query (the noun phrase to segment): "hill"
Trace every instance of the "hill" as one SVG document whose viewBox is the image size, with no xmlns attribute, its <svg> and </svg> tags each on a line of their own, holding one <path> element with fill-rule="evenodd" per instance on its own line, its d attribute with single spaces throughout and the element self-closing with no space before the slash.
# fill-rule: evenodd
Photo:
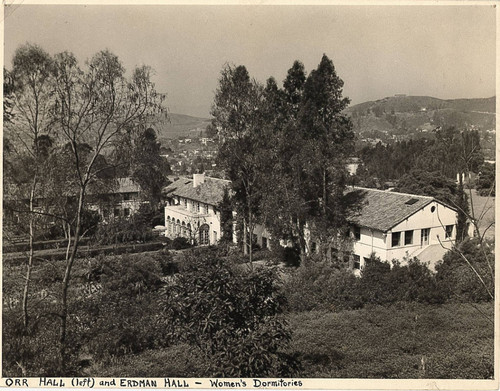
<svg viewBox="0 0 500 391">
<path fill-rule="evenodd" d="M 479 130 L 481 137 L 483 150 L 487 158 L 494 159 L 495 153 L 495 138 L 496 98 L 466 99 L 459 99 L 445 100 L 427 96 L 393 96 L 374 101 L 370 101 L 348 107 L 346 111 L 351 117 L 360 144 L 382 142 L 386 143 L 401 140 L 424 137 L 433 138 L 432 130 L 438 127 L 454 126 L 458 128 L 474 128 Z"/>
<path fill-rule="evenodd" d="M 165 120 L 163 117 L 159 122 L 156 127 L 158 138 L 162 142 L 168 139 L 172 139 L 180 137 L 188 137 L 199 136 L 206 128 L 210 124 L 211 120 L 206 118 L 202 118 L 181 114 L 169 113 L 169 119 Z"/>
</svg>

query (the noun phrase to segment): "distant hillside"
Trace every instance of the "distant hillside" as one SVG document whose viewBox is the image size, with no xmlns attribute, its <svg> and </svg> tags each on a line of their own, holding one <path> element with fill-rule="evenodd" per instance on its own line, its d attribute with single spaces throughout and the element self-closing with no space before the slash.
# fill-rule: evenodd
<svg viewBox="0 0 500 391">
<path fill-rule="evenodd" d="M 422 137 L 433 138 L 432 130 L 438 127 L 454 126 L 461 129 L 474 127 L 480 130 L 483 149 L 488 158 L 494 159 L 495 153 L 495 137 L 496 97 L 477 99 L 462 99 L 446 100 L 425 96 L 393 96 L 374 101 L 366 102 L 349 107 L 345 110 L 351 117 L 355 131 L 361 143 L 389 142 Z"/>
<path fill-rule="evenodd" d="M 346 111 L 362 113 L 368 109 L 380 109 L 389 113 L 392 111 L 399 112 L 418 112 L 424 108 L 428 111 L 450 109 L 465 112 L 478 112 L 495 114 L 496 110 L 495 102 L 497 97 L 474 99 L 458 99 L 446 100 L 425 96 L 394 96 L 384 98 L 379 100 L 366 102 L 349 107 Z"/>
<path fill-rule="evenodd" d="M 199 136 L 200 132 L 204 131 L 211 121 L 211 119 L 195 117 L 183 114 L 169 113 L 169 120 L 165 120 L 163 119 L 157 124 L 156 129 L 158 133 L 158 137 L 160 141 L 173 138 L 195 136 L 193 135 Z"/>
</svg>

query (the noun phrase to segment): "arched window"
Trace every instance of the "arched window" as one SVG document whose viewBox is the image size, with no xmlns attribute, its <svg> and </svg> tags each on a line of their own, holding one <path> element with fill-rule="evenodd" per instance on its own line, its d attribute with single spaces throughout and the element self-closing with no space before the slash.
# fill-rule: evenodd
<svg viewBox="0 0 500 391">
<path fill-rule="evenodd" d="M 209 226 L 206 224 L 204 224 L 200 227 L 199 232 L 199 244 L 202 245 L 208 245 L 210 244 L 209 235 Z"/>
<path fill-rule="evenodd" d="M 184 221 L 182 223 L 182 227 L 181 236 L 185 237 L 187 236 L 186 225 Z"/>
</svg>

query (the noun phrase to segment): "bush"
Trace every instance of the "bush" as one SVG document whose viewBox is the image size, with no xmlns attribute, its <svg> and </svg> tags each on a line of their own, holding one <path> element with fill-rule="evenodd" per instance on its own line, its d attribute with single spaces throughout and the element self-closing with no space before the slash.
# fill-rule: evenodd
<svg viewBox="0 0 500 391">
<path fill-rule="evenodd" d="M 393 268 L 389 263 L 381 261 L 377 258 L 372 258 L 366 264 L 360 277 L 355 277 L 351 270 L 341 267 L 330 261 L 314 260 L 309 260 L 290 275 L 285 284 L 285 293 L 288 299 L 290 310 L 295 311 L 325 310 L 359 309 L 368 304 L 379 304 L 386 305 L 401 302 L 444 303 L 446 296 L 442 288 L 438 285 L 436 279 L 426 265 L 422 264 L 416 259 L 411 259 L 404 266 L 397 262 L 393 262 Z"/>
<path fill-rule="evenodd" d="M 442 290 L 448 294 L 449 298 L 460 301 L 471 301 L 476 302 L 487 301 L 491 301 L 492 297 L 488 294 L 488 290 L 494 292 L 495 257 L 489 245 L 482 243 L 476 238 L 463 241 L 457 248 L 446 253 L 441 263 L 436 266 L 437 275 L 436 276 L 437 281 Z M 472 268 L 474 268 L 481 277 L 485 284 L 483 285 L 481 281 Z M 471 263 L 469 265 L 463 257 L 464 257 Z"/>
<path fill-rule="evenodd" d="M 175 250 L 187 249 L 188 248 L 192 247 L 188 239 L 184 237 L 177 237 L 172 241 L 171 246 L 171 248 Z"/>
<path fill-rule="evenodd" d="M 162 270 L 160 263 L 151 256 L 142 254 L 134 256 L 129 255 L 113 258 L 100 258 L 91 268 L 93 278 L 100 281 L 102 288 L 98 294 L 86 298 L 76 303 L 72 309 L 74 327 L 81 331 L 81 339 L 89 351 L 97 358 L 102 359 L 106 357 L 137 353 L 157 346 L 163 339 L 164 334 L 162 328 L 158 327 L 157 317 L 159 310 L 156 298 L 158 289 L 162 286 L 161 276 Z"/>
<path fill-rule="evenodd" d="M 284 298 L 280 292 L 276 272 L 272 269 L 258 268 L 250 272 L 231 267 L 224 261 L 213 256 L 213 254 L 197 250 L 190 253 L 184 262 L 174 284 L 166 287 L 162 301 L 164 322 L 171 338 L 180 340 L 200 349 L 208 357 L 209 367 L 205 375 L 212 376 L 240 377 L 265 376 L 285 376 L 293 371 L 293 360 L 279 351 L 290 341 L 290 334 L 283 320 L 276 316 L 283 311 Z"/>
<path fill-rule="evenodd" d="M 445 302 L 445 296 L 428 267 L 415 258 L 411 259 L 404 265 L 397 261 L 393 261 L 393 265 L 391 269 L 389 263 L 380 261 L 380 259 L 372 257 L 366 264 L 361 277 L 358 283 L 358 286 L 363 296 L 363 302 L 373 304 L 389 304 L 402 301 L 406 302 L 441 303 Z"/>
<path fill-rule="evenodd" d="M 273 246 L 272 253 L 272 258 L 278 263 L 283 263 L 287 266 L 292 267 L 298 267 L 301 261 L 300 256 L 300 250 L 296 247 L 284 247 L 279 244 Z"/>
<path fill-rule="evenodd" d="M 334 264 L 328 261 L 320 261 L 308 260 L 303 265 L 291 272 L 289 277 L 285 280 L 284 291 L 288 301 L 289 309 L 293 311 L 328 310 L 337 310 L 349 308 L 359 308 L 361 305 L 359 293 L 356 289 L 357 279 L 351 271 L 335 267 Z"/>
</svg>

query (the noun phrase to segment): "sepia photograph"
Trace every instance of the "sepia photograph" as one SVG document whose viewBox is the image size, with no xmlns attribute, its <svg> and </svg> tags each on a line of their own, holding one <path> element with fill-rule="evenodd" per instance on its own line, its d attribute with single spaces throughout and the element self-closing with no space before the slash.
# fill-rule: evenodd
<svg viewBox="0 0 500 391">
<path fill-rule="evenodd" d="M 8 1 L 3 4 L 2 332 L 2 386 L 106 388 L 266 388 L 281 389 L 338 388 L 341 380 L 411 380 L 446 388 L 443 380 L 480 381 L 456 388 L 498 388 L 495 340 L 495 246 L 497 11 L 494 1 L 474 2 L 285 4 L 49 4 Z M 379 384 L 408 389 L 404 382 Z"/>
</svg>

